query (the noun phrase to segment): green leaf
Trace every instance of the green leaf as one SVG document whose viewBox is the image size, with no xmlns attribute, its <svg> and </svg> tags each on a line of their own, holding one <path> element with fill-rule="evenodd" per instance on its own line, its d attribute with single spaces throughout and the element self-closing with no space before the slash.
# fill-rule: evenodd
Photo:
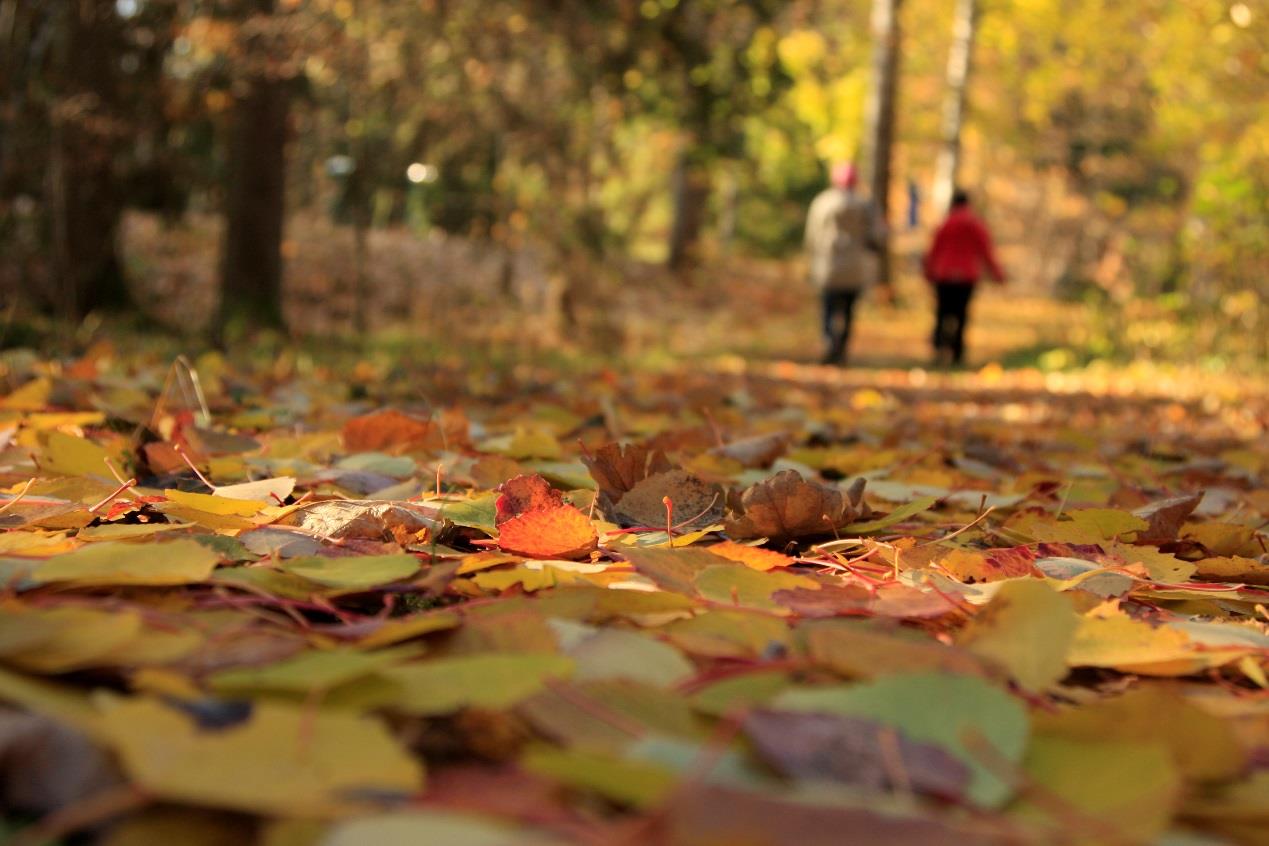
<svg viewBox="0 0 1269 846">
<path fill-rule="evenodd" d="M 216 552 L 192 540 L 181 539 L 164 543 L 136 544 L 117 542 L 97 543 L 47 560 L 34 568 L 30 577 L 37 582 L 71 582 L 84 586 L 161 585 L 177 585 L 207 581 L 220 556 Z"/>
<path fill-rule="evenodd" d="M 526 753 L 520 760 L 520 765 L 528 771 L 552 778 L 574 788 L 594 791 L 613 801 L 638 808 L 655 805 L 667 796 L 680 779 L 673 770 L 655 763 L 625 760 L 615 755 L 597 751 L 579 749 L 561 750 L 542 747 Z"/>
<path fill-rule="evenodd" d="M 786 616 L 791 613 L 789 609 L 771 600 L 771 594 L 779 590 L 806 589 L 819 589 L 819 583 L 807 577 L 785 572 L 755 570 L 741 564 L 723 563 L 707 567 L 695 577 L 694 584 L 701 596 L 716 602 L 743 607 L 754 608 Z"/>
<path fill-rule="evenodd" d="M 281 570 L 300 576 L 312 582 L 339 589 L 356 590 L 367 589 L 408 579 L 419 570 L 419 560 L 413 556 L 406 554 L 356 556 L 332 558 L 314 556 L 297 558 L 282 562 L 279 566 Z"/>
<path fill-rule="evenodd" d="M 326 651 L 309 651 L 280 662 L 260 667 L 237 668 L 216 673 L 208 679 L 209 686 L 215 691 L 229 695 L 256 692 L 304 693 L 316 690 L 325 690 L 363 678 L 393 664 L 402 662 L 415 654 L 416 650 L 391 650 L 375 653 L 368 653 L 347 649 Z"/>
<path fill-rule="evenodd" d="M 850 534 L 865 534 L 885 529 L 921 512 L 927 511 L 938 501 L 938 497 L 926 496 L 917 498 L 910 502 L 897 508 L 883 517 L 874 520 L 850 524 L 842 527 L 841 531 Z"/>
<path fill-rule="evenodd" d="M 438 510 L 442 518 L 458 526 L 478 529 L 492 536 L 496 534 L 496 507 L 497 493 L 462 500 L 446 498 L 428 500 L 421 504 Z"/>
<path fill-rule="evenodd" d="M 447 714 L 469 707 L 496 709 L 507 708 L 543 689 L 548 679 L 569 676 L 575 663 L 568 657 L 552 654 L 478 654 L 429 661 L 393 667 L 383 671 L 380 675 L 401 688 L 391 703 L 393 707 L 406 713 L 423 716 Z"/>
</svg>

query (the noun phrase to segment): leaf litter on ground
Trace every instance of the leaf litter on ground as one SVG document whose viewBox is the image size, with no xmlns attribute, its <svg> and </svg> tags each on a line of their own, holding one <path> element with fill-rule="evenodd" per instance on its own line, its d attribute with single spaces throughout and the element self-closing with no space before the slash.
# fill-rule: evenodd
<svg viewBox="0 0 1269 846">
<path fill-rule="evenodd" d="M 173 825 L 196 825 L 265 843 L 1049 843 L 1262 842 L 1269 796 L 1269 449 L 1269 405 L 1262 390 L 1192 404 L 1146 392 L 1057 394 L 1000 371 L 945 377 L 877 372 L 873 378 L 781 365 L 563 377 L 530 368 L 481 380 L 459 370 L 362 386 L 359 399 L 330 372 L 237 369 L 214 355 L 181 367 L 201 372 L 199 409 L 174 406 L 163 392 L 164 365 L 97 352 L 75 363 L 6 358 L 0 387 L 0 749 L 3 823 L 30 844 L 90 831 L 113 843 L 161 843 Z"/>
</svg>

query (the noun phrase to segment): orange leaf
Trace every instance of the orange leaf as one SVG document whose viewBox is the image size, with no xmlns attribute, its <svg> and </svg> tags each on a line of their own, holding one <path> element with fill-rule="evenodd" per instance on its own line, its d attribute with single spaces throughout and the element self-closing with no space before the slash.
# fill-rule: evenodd
<svg viewBox="0 0 1269 846">
<path fill-rule="evenodd" d="M 431 446 L 435 426 L 432 422 L 407 415 L 399 411 L 387 409 L 356 417 L 346 423 L 342 432 L 345 448 L 355 452 L 397 450 L 404 451 L 423 449 Z"/>
<path fill-rule="evenodd" d="M 755 570 L 764 571 L 779 567 L 787 567 L 794 563 L 794 559 L 777 552 L 757 547 L 749 546 L 729 541 L 725 541 L 705 548 L 707 551 L 723 558 L 741 563 Z"/>
<path fill-rule="evenodd" d="M 952 549 L 948 554 L 937 561 L 939 567 L 954 578 L 964 583 L 996 581 L 1009 578 L 1041 575 L 1034 565 L 1035 555 L 1026 546 L 978 551 L 963 549 Z"/>
<path fill-rule="evenodd" d="M 586 556 L 598 546 L 598 537 L 595 527 L 582 511 L 568 505 L 559 505 L 526 512 L 503 523 L 499 529 L 499 546 L 503 551 L 536 559 L 578 559 Z"/>
</svg>

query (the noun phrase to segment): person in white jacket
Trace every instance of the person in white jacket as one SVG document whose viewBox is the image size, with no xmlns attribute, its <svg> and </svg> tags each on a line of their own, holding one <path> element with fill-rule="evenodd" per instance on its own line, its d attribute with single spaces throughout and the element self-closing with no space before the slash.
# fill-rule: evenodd
<svg viewBox="0 0 1269 846">
<path fill-rule="evenodd" d="M 855 191 L 858 179 L 855 167 L 848 163 L 838 163 L 832 168 L 829 187 L 816 196 L 809 209 L 805 235 L 805 245 L 809 261 L 810 283 L 822 294 L 825 349 L 822 363 L 845 365 L 855 304 L 859 296 L 874 284 L 878 275 L 878 254 L 885 237 L 885 223 L 875 204 Z"/>
</svg>

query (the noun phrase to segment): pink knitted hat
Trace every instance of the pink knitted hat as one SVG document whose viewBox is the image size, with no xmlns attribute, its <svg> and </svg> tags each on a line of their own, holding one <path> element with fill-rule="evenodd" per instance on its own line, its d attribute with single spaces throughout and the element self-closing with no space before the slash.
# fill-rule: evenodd
<svg viewBox="0 0 1269 846">
<path fill-rule="evenodd" d="M 832 167 L 830 177 L 830 181 L 833 186 L 842 189 L 852 189 L 856 186 L 858 178 L 857 171 L 854 165 L 849 162 L 837 162 Z"/>
</svg>

